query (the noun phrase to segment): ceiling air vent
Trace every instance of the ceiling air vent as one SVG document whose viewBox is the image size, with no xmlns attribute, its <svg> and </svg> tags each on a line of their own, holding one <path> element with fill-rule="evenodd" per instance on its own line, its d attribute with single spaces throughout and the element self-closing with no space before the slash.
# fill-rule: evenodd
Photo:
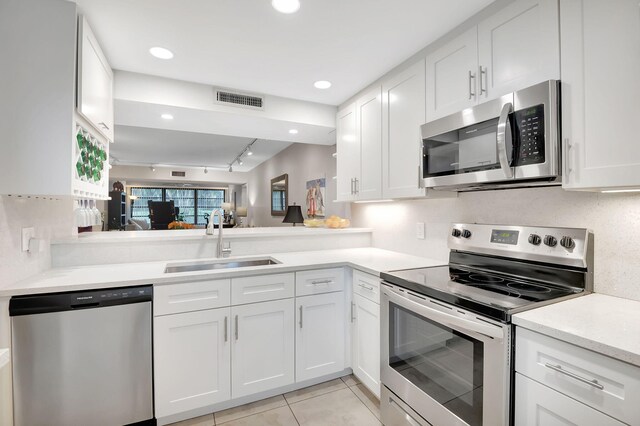
<svg viewBox="0 0 640 426">
<path fill-rule="evenodd" d="M 171 174 L 172 177 L 186 177 L 186 172 L 184 171 L 172 171 Z"/>
<path fill-rule="evenodd" d="M 216 91 L 216 98 L 217 102 L 225 104 L 230 104 L 236 106 L 260 109 L 264 108 L 263 107 L 263 98 L 258 96 L 254 96 L 237 93 L 226 91 Z"/>
</svg>

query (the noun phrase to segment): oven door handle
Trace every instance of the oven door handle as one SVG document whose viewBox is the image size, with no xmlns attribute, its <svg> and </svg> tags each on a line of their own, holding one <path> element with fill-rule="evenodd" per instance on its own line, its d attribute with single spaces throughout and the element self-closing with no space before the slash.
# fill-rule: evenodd
<svg viewBox="0 0 640 426">
<path fill-rule="evenodd" d="M 383 292 L 390 299 L 406 308 L 411 310 L 427 318 L 439 323 L 450 327 L 459 331 L 470 331 L 494 339 L 503 340 L 504 336 L 502 328 L 488 324 L 479 323 L 445 313 L 429 307 L 398 294 L 394 290 Z"/>
<path fill-rule="evenodd" d="M 509 154 L 507 148 L 507 143 L 511 144 L 511 150 L 513 155 L 513 141 L 511 129 L 508 122 L 509 114 L 512 112 L 513 104 L 509 102 L 502 107 L 498 123 L 496 137 L 499 163 L 507 179 L 512 179 L 514 175 L 513 170 L 510 165 Z"/>
</svg>

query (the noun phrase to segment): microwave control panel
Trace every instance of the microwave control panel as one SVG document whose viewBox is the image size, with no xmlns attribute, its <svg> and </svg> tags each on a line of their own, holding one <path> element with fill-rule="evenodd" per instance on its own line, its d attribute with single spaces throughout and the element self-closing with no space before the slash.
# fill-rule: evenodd
<svg viewBox="0 0 640 426">
<path fill-rule="evenodd" d="M 515 166 L 521 166 L 541 163 L 545 163 L 545 134 L 544 111 L 544 105 L 541 104 L 536 106 L 516 111 L 513 114 L 513 130 L 517 144 L 517 154 L 515 157 Z"/>
</svg>

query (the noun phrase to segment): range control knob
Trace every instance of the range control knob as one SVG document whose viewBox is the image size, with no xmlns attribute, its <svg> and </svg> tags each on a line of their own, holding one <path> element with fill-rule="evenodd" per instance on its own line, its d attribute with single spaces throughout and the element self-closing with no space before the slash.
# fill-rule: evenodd
<svg viewBox="0 0 640 426">
<path fill-rule="evenodd" d="M 462 232 L 461 236 L 464 238 L 470 238 L 472 234 L 471 231 L 464 229 Z"/>
<path fill-rule="evenodd" d="M 456 238 L 461 236 L 461 231 L 459 229 L 455 228 L 452 231 L 451 235 Z"/>
<path fill-rule="evenodd" d="M 565 248 L 570 249 L 574 248 L 575 247 L 575 243 L 573 239 L 572 238 L 567 236 L 563 236 L 560 241 L 560 245 Z"/>
<path fill-rule="evenodd" d="M 554 237 L 550 235 L 546 235 L 544 238 L 544 244 L 551 247 L 555 247 L 557 244 L 557 239 Z"/>
<path fill-rule="evenodd" d="M 535 234 L 531 234 L 528 239 L 528 242 L 531 244 L 536 245 L 540 245 L 542 241 L 541 237 L 539 235 Z"/>
</svg>

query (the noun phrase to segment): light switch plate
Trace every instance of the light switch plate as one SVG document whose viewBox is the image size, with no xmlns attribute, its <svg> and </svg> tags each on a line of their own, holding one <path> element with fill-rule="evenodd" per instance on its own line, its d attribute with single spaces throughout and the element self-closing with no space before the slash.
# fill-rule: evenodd
<svg viewBox="0 0 640 426">
<path fill-rule="evenodd" d="M 418 222 L 417 224 L 416 231 L 416 235 L 417 239 L 425 239 L 425 223 L 421 222 Z"/>
<path fill-rule="evenodd" d="M 33 227 L 29 227 L 27 228 L 22 228 L 22 239 L 21 248 L 22 252 L 28 252 L 29 250 L 29 240 L 35 237 L 35 228 Z"/>
</svg>

